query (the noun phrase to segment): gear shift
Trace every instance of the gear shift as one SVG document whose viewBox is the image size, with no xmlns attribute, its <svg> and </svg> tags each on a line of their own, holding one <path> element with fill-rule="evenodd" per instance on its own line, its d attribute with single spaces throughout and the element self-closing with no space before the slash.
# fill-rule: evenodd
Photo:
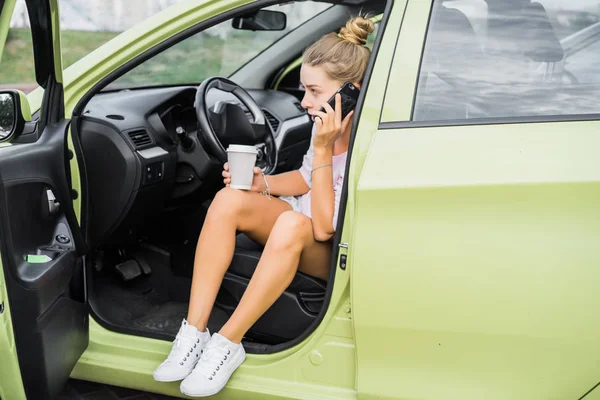
<svg viewBox="0 0 600 400">
<path fill-rule="evenodd" d="M 191 150 L 194 146 L 194 141 L 190 138 L 188 137 L 187 133 L 183 127 L 179 125 L 176 129 L 176 132 L 179 138 L 183 150 L 187 151 Z"/>
</svg>

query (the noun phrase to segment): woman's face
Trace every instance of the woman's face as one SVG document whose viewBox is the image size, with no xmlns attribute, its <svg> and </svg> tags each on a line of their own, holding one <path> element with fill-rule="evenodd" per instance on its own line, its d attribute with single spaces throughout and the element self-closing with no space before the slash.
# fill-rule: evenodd
<svg viewBox="0 0 600 400">
<path fill-rule="evenodd" d="M 330 79 L 324 69 L 320 66 L 312 66 L 302 63 L 300 75 L 301 84 L 305 89 L 305 94 L 301 104 L 303 108 L 307 110 L 313 121 L 315 117 L 315 113 L 321 109 L 322 105 L 328 101 L 342 85 L 343 83 Z"/>
</svg>

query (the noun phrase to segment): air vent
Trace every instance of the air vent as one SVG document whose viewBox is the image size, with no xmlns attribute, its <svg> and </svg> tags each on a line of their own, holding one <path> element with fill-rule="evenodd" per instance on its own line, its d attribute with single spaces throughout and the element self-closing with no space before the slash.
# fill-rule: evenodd
<svg viewBox="0 0 600 400">
<path fill-rule="evenodd" d="M 150 136 L 146 130 L 140 129 L 142 130 L 137 130 L 128 132 L 128 135 L 130 139 L 136 148 L 140 148 L 150 144 L 152 143 L 152 140 Z"/>
<path fill-rule="evenodd" d="M 273 131 L 273 132 L 277 132 L 278 129 L 280 124 L 280 121 L 274 116 L 269 112 L 267 110 L 263 110 L 264 114 L 268 121 Z"/>
</svg>

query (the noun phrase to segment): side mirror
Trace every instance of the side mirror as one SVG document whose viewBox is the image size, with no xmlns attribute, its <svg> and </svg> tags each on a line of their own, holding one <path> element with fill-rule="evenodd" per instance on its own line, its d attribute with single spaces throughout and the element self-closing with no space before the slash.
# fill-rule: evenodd
<svg viewBox="0 0 600 400">
<path fill-rule="evenodd" d="M 2 90 L 0 93 L 0 142 L 7 141 L 22 133 L 26 122 L 31 122 L 32 118 L 29 103 L 27 98 L 23 92 L 16 90 Z"/>
<path fill-rule="evenodd" d="M 242 16 L 233 18 L 232 23 L 233 28 L 242 30 L 263 31 L 277 31 L 284 30 L 287 25 L 287 17 L 285 13 L 277 11 L 265 10 L 259 10 L 255 12 L 242 15 Z"/>
</svg>

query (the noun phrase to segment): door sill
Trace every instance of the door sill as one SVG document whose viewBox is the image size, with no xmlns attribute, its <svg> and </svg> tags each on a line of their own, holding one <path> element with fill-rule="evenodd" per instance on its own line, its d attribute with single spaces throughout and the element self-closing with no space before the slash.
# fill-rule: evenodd
<svg viewBox="0 0 600 400">
<path fill-rule="evenodd" d="M 99 323 L 90 317 L 90 344 L 71 374 L 71 378 L 173 396 L 184 397 L 179 390 L 180 382 L 163 383 L 154 381 L 151 373 L 162 361 L 171 348 L 171 342 L 116 333 L 103 328 Z M 223 391 L 224 399 L 280 399 L 285 398 L 298 399 L 302 398 L 321 399 L 357 399 L 356 390 L 319 385 L 312 382 L 298 382 L 296 371 L 290 370 L 290 379 L 278 379 L 266 377 L 273 370 L 272 376 L 283 376 L 276 370 L 281 370 L 281 361 L 286 358 L 301 358 L 299 353 L 286 352 L 286 354 L 268 355 L 249 355 L 245 363 L 240 366 Z M 296 360 L 287 360 L 288 365 L 298 364 Z M 266 371 L 259 371 L 256 367 L 262 364 Z"/>
</svg>

